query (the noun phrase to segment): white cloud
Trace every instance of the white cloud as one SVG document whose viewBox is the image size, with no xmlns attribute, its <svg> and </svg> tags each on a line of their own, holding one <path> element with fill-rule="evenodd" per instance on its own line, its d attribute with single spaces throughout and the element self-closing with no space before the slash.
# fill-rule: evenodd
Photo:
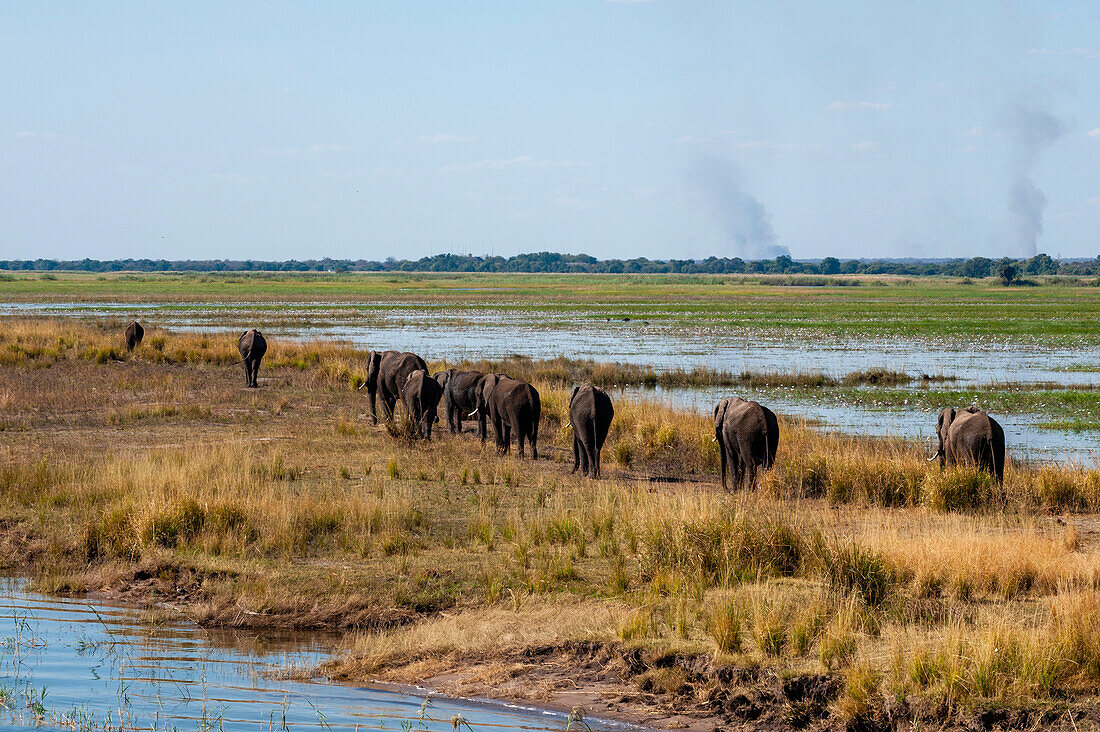
<svg viewBox="0 0 1100 732">
<path fill-rule="evenodd" d="M 433 143 L 464 143 L 473 141 L 474 138 L 454 134 L 442 133 L 437 133 L 433 135 L 422 136 L 418 139 L 422 142 Z"/>
<path fill-rule="evenodd" d="M 886 111 L 892 109 L 892 104 L 887 102 L 881 102 L 861 101 L 857 102 L 833 101 L 825 108 L 829 111 L 839 112 L 840 111 Z"/>
<path fill-rule="evenodd" d="M 349 147 L 337 144 L 313 144 L 305 147 L 295 147 L 278 149 L 268 148 L 261 148 L 259 152 L 264 155 L 281 156 L 312 155 L 326 153 L 350 151 Z"/>
<path fill-rule="evenodd" d="M 1100 128 L 1096 128 L 1089 130 L 1086 134 L 1091 137 L 1100 137 Z"/>
<path fill-rule="evenodd" d="M 437 172 L 444 174 L 484 170 L 502 171 L 512 169 L 552 169 L 585 168 L 591 167 L 590 163 L 578 161 L 564 160 L 553 160 L 538 158 L 528 155 L 507 159 L 489 158 L 469 163 L 459 163 L 446 165 L 439 168 Z"/>
<path fill-rule="evenodd" d="M 971 138 L 975 138 L 983 136 L 985 132 L 984 127 L 976 125 L 966 130 L 958 131 L 957 135 L 961 137 Z"/>
<path fill-rule="evenodd" d="M 849 145 L 853 150 L 860 151 L 872 151 L 878 149 L 879 145 L 878 141 L 869 140 L 856 143 Z"/>
<path fill-rule="evenodd" d="M 1093 59 L 1100 59 L 1100 49 L 1082 48 L 1054 49 L 1038 48 L 1031 48 L 1026 51 L 1026 55 L 1043 55 L 1066 56 Z"/>
<path fill-rule="evenodd" d="M 33 131 L 28 131 L 27 130 L 15 132 L 15 138 L 30 139 L 61 139 L 62 135 L 53 132 Z"/>
<path fill-rule="evenodd" d="M 818 145 L 812 144 L 784 143 L 769 140 L 755 140 L 734 143 L 733 148 L 737 150 L 768 150 L 786 152 L 805 152 L 817 149 Z"/>
<path fill-rule="evenodd" d="M 960 148 L 959 149 L 960 152 L 969 153 L 975 152 L 977 149 L 977 145 L 967 145 Z"/>
<path fill-rule="evenodd" d="M 688 135 L 677 137 L 674 141 L 674 143 L 679 144 L 685 144 L 693 142 L 696 139 L 692 136 Z"/>
</svg>

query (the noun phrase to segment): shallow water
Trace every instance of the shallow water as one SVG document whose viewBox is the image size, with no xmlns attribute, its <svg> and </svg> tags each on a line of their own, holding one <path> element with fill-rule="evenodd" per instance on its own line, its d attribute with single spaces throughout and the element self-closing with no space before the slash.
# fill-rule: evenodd
<svg viewBox="0 0 1100 732">
<path fill-rule="evenodd" d="M 951 340 L 878 339 L 866 340 L 820 337 L 813 342 L 776 333 L 750 332 L 711 321 L 672 324 L 610 318 L 597 308 L 589 311 L 560 310 L 554 305 L 522 309 L 500 305 L 462 306 L 434 303 L 378 303 L 350 304 L 316 303 L 100 303 L 0 304 L 0 315 L 35 313 L 83 318 L 137 319 L 168 329 L 234 329 L 262 325 L 272 337 L 342 339 L 362 347 L 410 350 L 426 358 L 451 360 L 505 357 L 516 354 L 538 358 L 561 356 L 652 365 L 661 368 L 704 366 L 734 372 L 818 372 L 837 376 L 878 366 L 911 374 L 955 377 L 952 388 L 994 383 L 1049 383 L 1056 386 L 1100 383 L 1100 373 L 1066 369 L 1084 366 L 1100 367 L 1100 347 L 1044 347 L 1005 340 L 971 344 Z M 784 399 L 771 392 L 765 398 L 779 411 L 821 421 L 825 426 L 852 434 L 889 435 L 930 439 L 935 418 L 923 409 L 878 409 L 825 403 L 812 399 Z M 995 415 L 1005 429 L 1011 454 L 1021 459 L 1091 465 L 1100 460 L 1100 433 L 1048 430 L 1035 427 L 1038 415 Z M 669 392 L 670 398 L 685 404 L 705 403 L 708 412 L 719 391 L 686 389 Z"/>
<path fill-rule="evenodd" d="M 21 581 L 5 580 L 0 591 L 0 726 L 15 724 L 90 730 L 112 728 L 172 730 L 279 730 L 301 728 L 420 730 L 450 731 L 452 715 L 462 715 L 474 732 L 487 729 L 566 730 L 566 715 L 493 703 L 451 699 L 434 695 L 425 709 L 425 696 L 394 690 L 278 680 L 272 675 L 279 670 L 313 664 L 325 658 L 331 649 L 323 639 L 305 634 L 277 635 L 242 632 L 211 632 L 181 620 L 152 625 L 134 607 L 97 600 L 53 598 L 26 591 Z M 624 729 L 628 726 L 588 719 L 595 729 Z"/>
<path fill-rule="evenodd" d="M 262 325 L 274 336 L 347 340 L 359 346 L 413 351 L 429 359 L 499 357 L 517 354 L 538 358 L 559 356 L 688 368 L 699 365 L 729 371 L 820 372 L 837 376 L 873 367 L 885 367 L 918 376 L 924 374 L 956 377 L 958 385 L 997 382 L 1048 382 L 1065 385 L 1097 383 L 1100 373 L 1066 370 L 1081 365 L 1100 367 L 1100 348 L 1040 346 L 1006 340 L 975 343 L 952 340 L 817 338 L 812 342 L 780 332 L 762 332 L 727 326 L 712 321 L 663 323 L 634 319 L 626 321 L 594 309 L 583 312 L 554 306 L 521 308 L 497 305 L 463 306 L 434 303 L 375 303 L 353 304 L 308 303 L 0 303 L 0 315 L 36 313 L 84 318 L 138 319 L 168 329 L 242 329 Z"/>
</svg>

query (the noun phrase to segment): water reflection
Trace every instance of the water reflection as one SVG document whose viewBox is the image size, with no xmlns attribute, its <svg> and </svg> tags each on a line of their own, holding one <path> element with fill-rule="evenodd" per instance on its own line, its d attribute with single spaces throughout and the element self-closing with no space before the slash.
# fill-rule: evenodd
<svg viewBox="0 0 1100 732">
<path fill-rule="evenodd" d="M 0 723 L 85 729 L 280 730 L 303 727 L 451 731 L 453 715 L 461 715 L 473 729 L 565 730 L 567 720 L 562 714 L 434 696 L 426 707 L 424 696 L 390 690 L 279 680 L 278 670 L 311 665 L 326 657 L 331 647 L 328 638 L 309 634 L 261 634 L 249 632 L 209 632 L 187 622 L 150 623 L 147 615 L 133 607 L 101 601 L 49 597 L 27 592 L 20 581 L 6 580 L 0 593 Z M 594 728 L 607 729 L 623 726 L 589 720 Z"/>
</svg>

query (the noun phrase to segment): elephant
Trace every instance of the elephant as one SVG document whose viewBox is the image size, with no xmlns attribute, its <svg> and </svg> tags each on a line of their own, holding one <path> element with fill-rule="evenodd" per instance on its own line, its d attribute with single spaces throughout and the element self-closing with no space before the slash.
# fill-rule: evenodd
<svg viewBox="0 0 1100 732">
<path fill-rule="evenodd" d="M 571 472 L 575 473 L 580 465 L 584 475 L 589 475 L 590 470 L 593 478 L 600 478 L 600 453 L 607 436 L 610 424 L 614 415 L 614 409 L 610 397 L 602 390 L 590 384 L 573 386 L 569 402 L 569 418 L 573 431 L 574 466 Z"/>
<path fill-rule="evenodd" d="M 477 407 L 467 416 L 478 418 L 477 434 L 483 444 L 487 437 L 487 422 L 491 417 L 488 399 L 496 385 L 502 380 L 511 379 L 508 375 L 501 373 L 494 373 L 490 374 L 483 374 L 477 381 L 474 387 L 474 395 Z"/>
<path fill-rule="evenodd" d="M 498 451 L 506 454 L 510 448 L 512 430 L 515 430 L 519 455 L 524 458 L 524 440 L 530 440 L 533 459 L 538 459 L 537 444 L 538 430 L 541 413 L 541 402 L 537 390 L 527 382 L 496 374 L 491 374 L 483 377 L 479 395 L 479 412 L 487 409 L 495 434 Z"/>
<path fill-rule="evenodd" d="M 410 374 L 415 371 L 422 370 L 427 372 L 427 366 L 424 360 L 415 354 L 407 352 L 388 351 L 380 352 L 372 350 L 368 356 L 368 369 L 366 381 L 359 388 L 367 387 L 368 391 L 372 423 L 377 425 L 376 406 L 376 395 L 381 397 L 386 414 L 386 419 L 392 419 L 396 402 L 402 395 L 402 390 Z"/>
<path fill-rule="evenodd" d="M 950 407 L 943 409 L 939 415 L 937 424 L 938 450 L 928 461 L 939 459 L 941 468 L 958 464 L 974 465 L 993 474 L 998 485 L 1003 484 L 1005 456 L 1005 439 L 1003 430 L 999 423 L 984 411 L 972 406 L 959 410 Z"/>
<path fill-rule="evenodd" d="M 443 390 L 436 379 L 430 376 L 426 370 L 417 370 L 408 375 L 402 390 L 402 398 L 410 417 L 417 426 L 419 435 L 425 439 L 430 440 L 433 424 L 438 421 L 437 410 L 439 402 L 443 395 Z"/>
<path fill-rule="evenodd" d="M 738 487 L 752 488 L 755 483 L 758 465 L 765 471 L 773 465 L 779 442 L 778 420 L 772 411 L 756 402 L 737 398 L 725 398 L 720 400 L 714 410 L 715 443 L 718 442 L 721 463 L 720 472 L 722 487 L 727 488 L 726 478 L 727 464 L 732 479 Z"/>
<path fill-rule="evenodd" d="M 144 334 L 144 329 L 141 324 L 136 321 L 132 321 L 125 327 L 125 339 L 127 351 L 132 351 L 141 344 Z"/>
<path fill-rule="evenodd" d="M 444 409 L 451 434 L 461 434 L 463 418 L 478 413 L 478 400 L 477 391 L 484 374 L 477 371 L 462 371 L 452 368 L 434 375 L 443 388 Z M 481 436 L 485 421 L 479 419 L 479 436 Z"/>
<path fill-rule="evenodd" d="M 242 358 L 241 362 L 244 366 L 247 388 L 258 388 L 258 372 L 261 361 L 267 350 L 267 343 L 262 334 L 257 329 L 250 329 L 241 335 L 238 342 L 238 349 Z"/>
</svg>

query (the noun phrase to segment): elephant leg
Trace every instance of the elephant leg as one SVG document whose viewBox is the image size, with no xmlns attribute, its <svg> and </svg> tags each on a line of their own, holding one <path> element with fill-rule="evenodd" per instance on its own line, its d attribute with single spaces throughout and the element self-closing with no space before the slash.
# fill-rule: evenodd
<svg viewBox="0 0 1100 732">
<path fill-rule="evenodd" d="M 260 365 L 260 361 L 258 360 L 254 362 L 252 370 L 252 383 L 254 388 L 258 388 L 258 373 Z"/>
<path fill-rule="evenodd" d="M 592 477 L 599 478 L 599 472 L 598 451 L 596 447 L 596 432 L 594 420 L 586 426 L 586 437 L 585 444 L 587 460 L 590 466 Z"/>
<path fill-rule="evenodd" d="M 727 469 L 727 452 L 723 440 L 719 439 L 717 442 L 720 456 L 720 482 L 723 489 L 727 489 L 727 481 L 726 477 Z"/>
<path fill-rule="evenodd" d="M 249 365 L 247 359 L 242 361 L 246 382 L 246 388 L 251 386 L 250 374 L 250 370 Z"/>
<path fill-rule="evenodd" d="M 510 450 L 511 440 L 511 426 L 506 423 L 502 423 L 503 435 L 502 443 L 503 453 L 508 454 Z"/>
<path fill-rule="evenodd" d="M 369 400 L 371 421 L 373 425 L 377 425 L 378 422 L 376 412 L 376 391 L 368 389 L 368 394 Z"/>
<path fill-rule="evenodd" d="M 574 464 L 570 474 L 576 474 L 580 464 L 581 446 L 576 431 L 574 430 L 573 443 Z"/>
<path fill-rule="evenodd" d="M 538 425 L 536 421 L 529 429 L 529 439 L 531 447 L 532 459 L 537 461 L 538 457 L 537 445 L 538 433 Z"/>
<path fill-rule="evenodd" d="M 525 457 L 525 441 L 526 435 L 524 429 L 521 427 L 517 427 L 516 434 L 518 454 L 521 459 Z"/>
</svg>

